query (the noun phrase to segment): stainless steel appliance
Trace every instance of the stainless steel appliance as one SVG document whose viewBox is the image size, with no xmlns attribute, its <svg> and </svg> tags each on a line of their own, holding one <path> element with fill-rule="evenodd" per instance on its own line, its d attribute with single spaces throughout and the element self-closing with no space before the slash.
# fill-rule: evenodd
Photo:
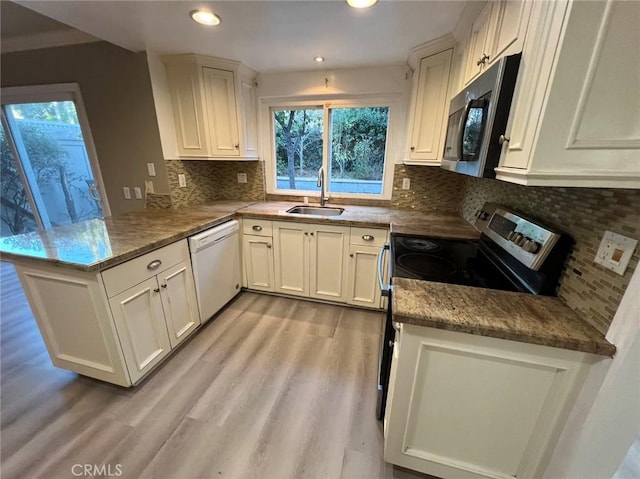
<svg viewBox="0 0 640 479">
<path fill-rule="evenodd" d="M 475 226 L 481 233 L 479 241 L 473 241 L 392 235 L 390 244 L 385 245 L 380 254 L 381 260 L 385 252 L 389 252 L 389 278 L 399 277 L 472 286 L 531 294 L 554 295 L 561 272 L 572 242 L 570 237 L 553 227 L 529 218 L 510 209 L 493 203 L 486 203 L 476 214 Z M 378 402 L 377 414 L 380 420 L 384 417 L 395 331 L 393 326 L 392 307 L 393 284 L 384 285 L 381 281 L 382 293 L 390 298 L 384 330 L 381 340 L 379 361 Z"/>
<path fill-rule="evenodd" d="M 506 139 L 504 135 L 516 81 L 520 59 L 520 54 L 501 58 L 451 100 L 442 164 L 442 168 L 473 176 L 496 178 L 494 168 L 498 165 L 502 144 Z"/>
</svg>

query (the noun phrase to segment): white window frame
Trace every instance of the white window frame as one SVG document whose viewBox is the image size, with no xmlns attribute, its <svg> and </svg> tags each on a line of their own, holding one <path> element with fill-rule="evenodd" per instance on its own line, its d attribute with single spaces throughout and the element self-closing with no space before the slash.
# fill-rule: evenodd
<svg viewBox="0 0 640 479">
<path fill-rule="evenodd" d="M 274 110 L 300 109 L 313 107 L 322 108 L 324 112 L 323 141 L 323 166 L 327 180 L 329 175 L 329 109 L 336 108 L 383 107 L 389 108 L 382 183 L 382 194 L 347 193 L 327 191 L 328 198 L 348 199 L 389 200 L 392 195 L 396 145 L 398 140 L 396 136 L 399 131 L 400 95 L 394 94 L 387 95 L 358 95 L 325 97 L 294 97 L 262 99 L 260 109 L 262 132 L 263 157 L 265 162 L 265 181 L 267 194 L 288 196 L 311 197 L 319 196 L 318 192 L 311 190 L 304 190 L 278 189 L 275 146 L 275 133 L 273 117 Z"/>
<path fill-rule="evenodd" d="M 2 106 L 11 104 L 32 103 L 59 101 L 74 101 L 79 124 L 83 137 L 84 144 L 92 171 L 94 182 L 99 194 L 103 218 L 111 216 L 111 212 L 94 143 L 79 85 L 78 83 L 60 83 L 56 84 L 10 87 L 3 87 L 0 94 Z M 3 125 L 7 130 L 9 125 Z M 36 216 L 42 214 L 38 212 Z"/>
</svg>

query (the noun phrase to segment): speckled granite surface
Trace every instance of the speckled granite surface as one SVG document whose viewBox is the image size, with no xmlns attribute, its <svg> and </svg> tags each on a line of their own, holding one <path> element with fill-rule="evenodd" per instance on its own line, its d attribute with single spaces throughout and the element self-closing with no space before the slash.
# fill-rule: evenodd
<svg viewBox="0 0 640 479">
<path fill-rule="evenodd" d="M 327 217 L 291 214 L 285 212 L 292 207 L 303 203 L 291 202 L 258 202 L 239 210 L 238 214 L 242 216 L 280 220 L 293 220 L 301 222 L 380 227 L 390 227 L 393 234 L 402 235 L 417 235 L 438 238 L 465 239 L 478 239 L 480 235 L 477 230 L 457 214 L 448 212 L 440 213 L 436 211 L 426 212 L 421 212 L 409 210 L 401 210 L 382 207 L 343 205 L 334 205 L 340 207 L 344 207 L 345 211 L 339 216 Z"/>
<path fill-rule="evenodd" d="M 401 278 L 393 278 L 393 318 L 398 322 L 535 344 L 609 356 L 615 354 L 615 346 L 606 341 L 603 335 L 584 321 L 558 298 L 531 295 Z"/>
<path fill-rule="evenodd" d="M 182 209 L 172 209 L 152 210 L 129 213 L 99 220 L 93 220 L 59 227 L 43 232 L 8 237 L 0 239 L 0 253 L 3 260 L 18 261 L 25 259 L 32 259 L 42 260 L 62 266 L 85 271 L 92 271 L 106 268 L 166 245 L 233 218 L 237 210 L 252 202 L 222 201 L 205 205 L 200 205 Z"/>
<path fill-rule="evenodd" d="M 472 239 L 478 237 L 478 232 L 459 216 L 430 214 L 379 207 L 369 207 L 345 205 L 345 213 L 336 217 L 327 217 L 291 214 L 285 211 L 298 203 L 277 202 L 219 201 L 211 203 L 175 209 L 155 209 L 125 214 L 99 220 L 93 220 L 60 227 L 41 233 L 33 233 L 0 239 L 0 253 L 5 260 L 16 261 L 23 259 L 42 260 L 58 265 L 86 271 L 92 271 L 107 268 L 231 219 L 235 215 L 312 223 L 386 227 L 416 231 L 435 237 L 463 237 Z"/>
</svg>

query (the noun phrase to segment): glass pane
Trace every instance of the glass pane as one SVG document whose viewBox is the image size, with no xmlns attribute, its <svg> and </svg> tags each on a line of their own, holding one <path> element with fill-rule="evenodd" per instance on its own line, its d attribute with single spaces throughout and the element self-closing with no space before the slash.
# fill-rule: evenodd
<svg viewBox="0 0 640 479">
<path fill-rule="evenodd" d="M 361 108 L 337 108 L 331 110 L 331 121 L 330 184 L 329 191 L 336 192 L 371 194 L 382 194 L 384 165 L 388 120 L 388 107 L 365 107 Z"/>
<path fill-rule="evenodd" d="M 25 189 L 18 171 L 6 137 L 4 127 L 0 124 L 0 148 L 1 152 L 0 193 L 0 237 L 10 236 L 35 231 L 37 227 L 33 212 L 26 193 Z"/>
<path fill-rule="evenodd" d="M 52 227 L 102 217 L 102 209 L 96 193 L 93 176 L 76 111 L 74 101 L 51 102 L 9 105 L 6 113 L 11 116 L 10 123 L 13 135 L 20 155 L 25 157 L 21 158 L 33 195 L 42 199 L 37 201 L 38 207 L 43 218 L 47 217 Z"/>
<path fill-rule="evenodd" d="M 323 109 L 313 109 L 297 110 L 274 110 L 275 149 L 277 184 L 278 189 L 318 191 L 317 182 L 317 172 L 322 165 L 323 143 Z"/>
</svg>

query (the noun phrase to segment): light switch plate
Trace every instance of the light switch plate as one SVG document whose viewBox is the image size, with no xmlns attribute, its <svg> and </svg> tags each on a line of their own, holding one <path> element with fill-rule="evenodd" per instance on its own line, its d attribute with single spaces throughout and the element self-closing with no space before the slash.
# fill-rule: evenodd
<svg viewBox="0 0 640 479">
<path fill-rule="evenodd" d="M 152 177 L 156 176 L 155 166 L 154 163 L 147 163 L 148 174 L 151 178 Z"/>
<path fill-rule="evenodd" d="M 405 190 L 409 190 L 410 188 L 410 178 L 403 178 L 402 185 L 402 189 Z"/>
<path fill-rule="evenodd" d="M 638 241 L 609 231 L 605 231 L 594 261 L 599 264 L 621 275 L 625 272 L 629 262 L 637 245 Z"/>
<path fill-rule="evenodd" d="M 186 178 L 185 174 L 179 174 L 178 177 L 179 183 L 179 187 L 182 188 L 186 187 Z"/>
<path fill-rule="evenodd" d="M 142 199 L 142 191 L 140 187 L 134 187 L 134 194 L 136 199 Z"/>
<path fill-rule="evenodd" d="M 245 173 L 237 173 L 237 179 L 238 183 L 247 183 L 247 174 Z"/>
<path fill-rule="evenodd" d="M 124 188 L 123 186 L 123 192 L 124 198 L 130 200 L 131 198 L 131 192 L 129 187 L 125 186 Z"/>
</svg>

